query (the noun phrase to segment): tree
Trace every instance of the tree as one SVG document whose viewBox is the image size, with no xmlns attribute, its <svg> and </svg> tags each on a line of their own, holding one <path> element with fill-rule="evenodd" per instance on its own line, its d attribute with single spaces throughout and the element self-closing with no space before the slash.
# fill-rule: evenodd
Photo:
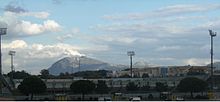
<svg viewBox="0 0 220 102">
<path fill-rule="evenodd" d="M 95 91 L 100 94 L 108 93 L 109 89 L 108 86 L 107 86 L 105 81 L 99 80 L 98 79 L 98 83 L 96 88 Z"/>
<path fill-rule="evenodd" d="M 159 92 L 167 91 L 168 89 L 168 85 L 160 82 L 157 82 L 156 85 L 155 89 Z"/>
<path fill-rule="evenodd" d="M 31 75 L 23 70 L 21 71 L 17 71 L 13 73 L 13 78 L 16 79 L 24 79 L 30 76 Z M 6 75 L 8 76 L 11 76 L 12 72 L 10 72 Z"/>
<path fill-rule="evenodd" d="M 107 73 L 110 71 L 104 70 L 99 70 L 97 71 L 82 71 L 74 73 L 74 76 L 77 77 L 90 78 L 103 78 L 107 77 Z"/>
<path fill-rule="evenodd" d="M 73 93 L 78 93 L 82 95 L 82 99 L 84 100 L 84 95 L 93 91 L 94 90 L 96 85 L 94 85 L 96 84 L 91 81 L 87 80 L 78 80 L 80 81 L 76 81 L 72 83 L 70 87 L 71 91 L 75 92 Z"/>
<path fill-rule="evenodd" d="M 130 78 L 130 75 L 126 74 L 119 76 L 119 78 Z"/>
<path fill-rule="evenodd" d="M 141 89 L 143 91 L 149 91 L 150 90 L 150 86 L 148 85 L 144 85 L 146 86 L 142 86 Z"/>
<path fill-rule="evenodd" d="M 152 94 L 149 94 L 148 97 L 149 100 L 152 100 L 154 98 Z"/>
<path fill-rule="evenodd" d="M 45 69 L 43 69 L 39 72 L 41 73 L 41 77 L 44 78 L 48 78 L 49 74 L 49 70 Z"/>
<path fill-rule="evenodd" d="M 135 84 L 134 82 L 129 82 L 126 86 L 126 90 L 129 91 L 138 91 L 139 89 L 140 88 L 136 85 Z"/>
<path fill-rule="evenodd" d="M 202 92 L 207 90 L 208 88 L 208 83 L 206 81 L 193 77 L 189 77 L 182 79 L 179 84 L 178 83 L 177 90 L 179 90 L 181 92 L 190 92 L 191 94 L 191 98 L 193 98 L 193 92 Z"/>
<path fill-rule="evenodd" d="M 150 76 L 146 73 L 145 72 L 142 76 L 142 78 L 148 78 Z"/>
<path fill-rule="evenodd" d="M 29 77 L 24 79 L 20 84 L 18 87 L 18 90 L 22 93 L 27 95 L 31 95 L 31 100 L 33 99 L 33 95 L 36 94 L 42 93 L 46 91 L 46 85 L 41 79 L 36 76 L 29 76 Z"/>
</svg>

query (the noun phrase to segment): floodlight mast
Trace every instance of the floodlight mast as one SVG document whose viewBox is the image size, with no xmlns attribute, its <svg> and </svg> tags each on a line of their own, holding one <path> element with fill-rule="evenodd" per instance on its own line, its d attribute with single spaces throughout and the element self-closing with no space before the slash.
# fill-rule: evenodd
<svg viewBox="0 0 220 102">
<path fill-rule="evenodd" d="M 3 76 L 2 73 L 2 57 L 1 44 L 1 37 L 2 35 L 6 35 L 7 32 L 7 28 L 0 28 L 0 76 L 2 77 Z M 0 94 L 2 94 L 2 86 L 1 88 L 2 84 L 0 82 Z"/>
<path fill-rule="evenodd" d="M 11 56 L 11 76 L 10 76 L 13 83 L 14 74 L 15 70 L 13 63 L 13 55 L 14 57 L 16 52 L 14 51 L 9 51 L 9 55 Z M 15 88 L 14 82 L 13 84 L 13 88 Z"/>
<path fill-rule="evenodd" d="M 78 61 L 79 61 L 78 65 L 79 64 L 78 66 L 79 72 L 81 71 L 80 67 L 81 69 L 81 58 L 85 58 L 85 56 L 79 56 Z"/>
<path fill-rule="evenodd" d="M 16 52 L 14 51 L 9 51 L 9 55 L 11 56 L 11 67 L 12 77 L 13 79 L 13 74 L 15 70 L 14 68 L 13 61 L 13 55 L 14 57 Z"/>
<path fill-rule="evenodd" d="M 130 73 L 131 77 L 130 75 L 131 79 L 133 77 L 132 72 L 132 56 L 136 55 L 135 54 L 135 52 L 133 51 L 129 51 L 128 50 L 127 55 L 130 56 Z"/>
<path fill-rule="evenodd" d="M 7 32 L 7 28 L 0 28 L 0 75 L 2 75 L 2 57 L 1 44 L 1 37 L 2 35 L 6 35 Z"/>
<path fill-rule="evenodd" d="M 212 30 L 209 30 L 210 35 L 211 39 L 211 53 L 210 51 L 211 57 L 211 87 L 212 91 L 214 89 L 213 86 L 214 88 L 213 74 L 214 71 L 213 66 L 213 36 L 214 38 L 217 34 L 217 32 L 213 32 Z"/>
</svg>

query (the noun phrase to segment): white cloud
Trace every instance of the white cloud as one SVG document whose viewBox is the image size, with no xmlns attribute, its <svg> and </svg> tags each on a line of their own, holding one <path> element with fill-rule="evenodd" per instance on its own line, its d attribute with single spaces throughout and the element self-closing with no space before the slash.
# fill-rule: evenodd
<svg viewBox="0 0 220 102">
<path fill-rule="evenodd" d="M 127 34 L 132 34 L 136 36 L 140 35 L 141 34 L 145 34 L 145 37 L 149 36 L 152 37 L 152 36 L 157 37 L 175 37 L 188 34 L 189 30 L 190 30 L 189 27 L 182 26 L 178 26 L 175 24 L 166 23 L 162 24 L 160 23 L 156 24 L 140 23 L 128 24 L 124 24 L 118 23 L 120 24 L 103 25 L 97 25 L 91 28 L 95 30 L 111 33 L 114 34 L 114 33 Z"/>
<path fill-rule="evenodd" d="M 26 36 L 42 34 L 46 32 L 56 32 L 61 30 L 61 27 L 56 21 L 52 20 L 47 20 L 43 21 L 43 24 L 34 23 L 30 21 L 22 20 L 18 17 L 16 16 L 17 14 L 9 12 L 5 12 L 3 16 L 0 16 L 0 20 L 1 22 L 5 22 L 7 24 L 8 32 L 8 36 L 6 37 L 15 37 Z"/>
<path fill-rule="evenodd" d="M 18 15 L 23 16 L 31 16 L 42 19 L 45 19 L 49 17 L 50 13 L 42 11 L 43 12 L 25 12 Z"/>
<path fill-rule="evenodd" d="M 177 59 L 169 57 L 165 57 L 163 58 L 158 58 L 159 60 L 170 61 L 175 60 Z"/>
<path fill-rule="evenodd" d="M 53 58 L 67 56 L 80 56 L 83 54 L 80 54 L 77 50 L 81 49 L 79 47 L 75 47 L 67 44 L 58 43 L 60 44 L 50 45 L 34 44 L 30 46 L 29 50 L 27 54 L 28 56 L 26 57 L 31 58 L 35 58 L 39 59 L 46 58 Z"/>
<path fill-rule="evenodd" d="M 187 65 L 196 65 L 194 66 L 198 65 L 200 66 L 201 65 L 206 65 L 210 63 L 210 59 L 194 58 L 192 58 L 184 60 L 184 63 Z"/>
<path fill-rule="evenodd" d="M 61 42 L 63 42 L 68 39 L 70 39 L 74 37 L 79 37 L 79 36 L 81 33 L 79 28 L 73 28 L 70 32 L 70 33 L 59 36 L 56 37 L 57 40 Z"/>
<path fill-rule="evenodd" d="M 212 10 L 220 9 L 220 4 L 214 4 L 198 5 L 191 5 L 179 4 L 177 5 L 173 5 L 164 7 L 154 10 L 150 12 L 137 13 L 123 14 L 125 15 L 120 14 L 112 15 L 104 15 L 103 18 L 109 20 L 142 20 L 147 18 L 147 19 L 151 18 L 155 18 L 171 16 L 176 16 L 185 14 L 194 13 L 204 12 Z"/>
<path fill-rule="evenodd" d="M 45 31 L 53 31 L 53 32 L 61 30 L 60 29 L 60 25 L 56 22 L 53 20 L 47 20 L 45 21 L 44 22 L 43 27 Z"/>
<path fill-rule="evenodd" d="M 44 68 L 49 68 L 49 66 L 59 59 L 63 57 L 72 56 L 80 56 L 85 55 L 78 52 L 78 51 L 82 49 L 82 48 L 79 47 L 61 43 L 49 45 L 39 44 L 27 44 L 25 41 L 21 40 L 16 40 L 9 43 L 4 43 L 2 44 L 3 60 L 3 68 L 4 72 L 8 72 L 10 67 L 10 58 L 8 54 L 9 51 L 12 50 L 16 51 L 15 56 L 15 62 L 14 60 L 16 70 L 23 70 L 32 71 L 36 72 L 32 74 L 36 74 L 39 73 L 40 70 Z"/>
<path fill-rule="evenodd" d="M 16 41 L 12 41 L 11 43 L 6 44 L 2 44 L 2 48 L 5 49 L 23 49 L 27 47 L 28 46 L 26 42 L 22 40 L 14 40 Z"/>
<path fill-rule="evenodd" d="M 54 21 L 52 20 L 47 20 L 46 22 L 45 20 L 43 24 L 30 23 L 32 22 L 26 21 L 21 21 L 21 23 L 17 24 L 15 28 L 14 29 L 15 31 L 19 33 L 23 33 L 29 35 L 33 35 L 38 34 L 49 31 L 50 32 L 52 32 L 59 31 L 60 27 L 60 25 Z"/>
<path fill-rule="evenodd" d="M 179 46 L 162 46 L 158 48 L 157 47 L 156 51 L 167 51 L 172 50 L 170 51 L 175 50 L 180 50 L 182 48 Z"/>
<path fill-rule="evenodd" d="M 21 23 L 16 25 L 15 30 L 18 32 L 22 32 L 26 34 L 31 35 L 38 34 L 43 32 L 43 26 L 39 24 L 34 24 L 28 21 L 21 21 Z"/>
</svg>

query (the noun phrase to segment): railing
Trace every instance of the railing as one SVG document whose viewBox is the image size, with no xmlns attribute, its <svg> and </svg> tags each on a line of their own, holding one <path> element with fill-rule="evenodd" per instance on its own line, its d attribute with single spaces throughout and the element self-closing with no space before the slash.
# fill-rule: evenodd
<svg viewBox="0 0 220 102">
<path fill-rule="evenodd" d="M 8 94 L 12 94 L 13 86 L 11 86 L 5 78 L 4 76 L 0 75 L 0 79 L 1 79 L 3 85 L 8 89 L 10 93 Z"/>
</svg>

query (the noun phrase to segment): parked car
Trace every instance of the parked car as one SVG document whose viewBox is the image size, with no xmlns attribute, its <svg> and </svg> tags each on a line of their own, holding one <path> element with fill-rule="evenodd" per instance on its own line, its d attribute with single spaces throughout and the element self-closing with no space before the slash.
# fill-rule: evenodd
<svg viewBox="0 0 220 102">
<path fill-rule="evenodd" d="M 139 97 L 132 97 L 128 100 L 131 101 L 141 101 L 141 98 Z"/>
<path fill-rule="evenodd" d="M 111 97 L 100 97 L 99 96 L 98 101 L 111 101 L 112 100 Z"/>
</svg>

